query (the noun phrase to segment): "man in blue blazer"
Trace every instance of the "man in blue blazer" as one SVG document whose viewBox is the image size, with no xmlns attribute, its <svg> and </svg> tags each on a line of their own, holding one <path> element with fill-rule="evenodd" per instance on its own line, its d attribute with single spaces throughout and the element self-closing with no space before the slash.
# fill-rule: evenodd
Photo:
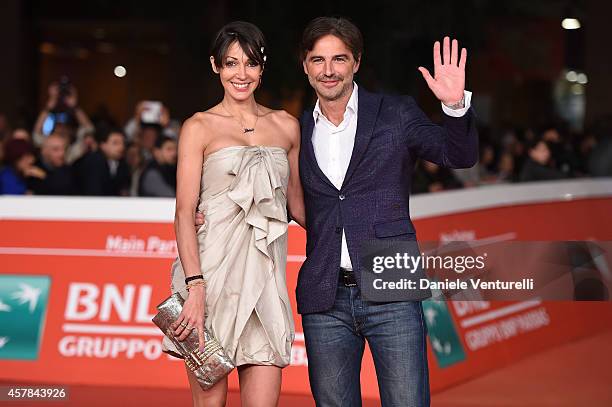
<svg viewBox="0 0 612 407">
<path fill-rule="evenodd" d="M 362 298 L 360 288 L 360 246 L 366 240 L 416 240 L 416 233 L 409 214 L 409 194 L 413 170 L 417 159 L 421 158 L 445 167 L 468 168 L 477 162 L 478 144 L 474 115 L 470 106 L 471 93 L 464 90 L 466 49 L 460 50 L 456 40 L 444 39 L 441 56 L 439 41 L 434 44 L 434 76 L 424 68 L 419 68 L 430 89 L 441 102 L 445 114 L 443 127 L 433 124 L 419 108 L 411 97 L 389 96 L 367 92 L 353 81 L 362 57 L 362 38 L 358 28 L 346 19 L 321 17 L 310 22 L 304 32 L 302 42 L 303 68 L 318 97 L 315 107 L 301 118 L 302 135 L 299 165 L 305 200 L 307 233 L 306 259 L 298 275 L 297 294 L 298 311 L 301 315 L 309 364 L 310 384 L 317 406 L 361 406 L 360 369 L 366 339 L 372 352 L 383 406 L 428 406 L 430 401 L 426 346 L 426 328 L 420 301 L 373 303 Z M 398 71 L 398 82 L 406 74 Z"/>
</svg>

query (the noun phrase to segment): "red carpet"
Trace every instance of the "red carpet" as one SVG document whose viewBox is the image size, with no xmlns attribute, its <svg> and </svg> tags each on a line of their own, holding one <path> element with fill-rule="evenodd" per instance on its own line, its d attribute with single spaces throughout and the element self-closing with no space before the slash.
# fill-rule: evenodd
<svg viewBox="0 0 612 407">
<path fill-rule="evenodd" d="M 432 407 L 576 407 L 580 406 L 599 407 L 612 407 L 612 330 L 602 334 L 567 344 L 520 361 L 512 365 L 436 394 L 432 398 Z M 125 406 L 144 407 L 171 406 L 175 407 L 191 405 L 190 393 L 185 390 L 164 390 L 144 388 L 114 388 L 87 386 L 70 386 L 70 400 L 66 402 L 53 402 L 52 406 L 89 407 Z M 291 395 L 283 395 L 279 407 L 310 407 L 315 405 L 310 397 Z M 229 393 L 228 406 L 240 406 L 239 393 Z M 0 407 L 32 405 L 40 404 L 31 402 L 0 402 Z M 364 401 L 364 407 L 372 407 L 380 405 L 379 401 Z M 12 383 L 1 383 L 7 385 Z"/>
</svg>

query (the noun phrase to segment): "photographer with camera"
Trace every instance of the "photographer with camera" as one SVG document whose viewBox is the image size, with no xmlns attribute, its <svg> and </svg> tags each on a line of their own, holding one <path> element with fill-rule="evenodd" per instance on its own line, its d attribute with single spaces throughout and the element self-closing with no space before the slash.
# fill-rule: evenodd
<svg viewBox="0 0 612 407">
<path fill-rule="evenodd" d="M 143 128 L 154 126 L 160 127 L 162 135 L 176 139 L 180 130 L 180 124 L 176 119 L 171 119 L 169 109 L 161 101 L 148 101 L 144 100 L 137 103 L 133 116 L 125 125 L 124 130 L 128 142 L 134 141 L 142 132 Z"/>
<path fill-rule="evenodd" d="M 38 115 L 33 132 L 33 136 L 34 144 L 38 147 L 42 146 L 44 139 L 52 133 L 64 138 L 67 146 L 66 159 L 66 163 L 71 163 L 88 151 L 87 144 L 85 140 L 86 136 L 94 132 L 94 127 L 87 115 L 78 105 L 78 97 L 77 90 L 67 77 L 63 76 L 59 82 L 52 82 L 48 89 L 49 97 L 44 109 Z"/>
</svg>

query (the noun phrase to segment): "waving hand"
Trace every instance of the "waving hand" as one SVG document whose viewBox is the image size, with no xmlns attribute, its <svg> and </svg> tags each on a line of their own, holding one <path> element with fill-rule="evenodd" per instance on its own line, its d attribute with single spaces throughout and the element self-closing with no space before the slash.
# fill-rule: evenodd
<svg viewBox="0 0 612 407">
<path fill-rule="evenodd" d="M 449 37 L 445 37 L 443 41 L 443 47 L 442 58 L 440 52 L 440 42 L 436 41 L 433 46 L 434 76 L 432 77 L 428 70 L 422 66 L 418 68 L 430 88 L 436 97 L 443 103 L 449 106 L 454 105 L 461 101 L 464 95 L 465 81 L 465 68 L 467 56 L 467 51 L 464 47 L 459 58 L 459 45 L 456 39 L 452 39 L 452 47 Z"/>
</svg>

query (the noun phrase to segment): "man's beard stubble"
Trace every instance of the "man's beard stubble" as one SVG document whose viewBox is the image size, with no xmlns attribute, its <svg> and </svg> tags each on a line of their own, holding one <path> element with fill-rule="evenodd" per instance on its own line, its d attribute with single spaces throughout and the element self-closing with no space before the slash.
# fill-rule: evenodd
<svg viewBox="0 0 612 407">
<path fill-rule="evenodd" d="M 314 81 L 309 78 L 311 84 L 315 90 L 319 90 L 318 95 L 320 99 L 322 95 L 326 101 L 335 101 L 345 96 L 350 92 L 352 82 L 346 83 L 344 81 L 344 77 L 337 75 L 335 75 L 328 77 L 324 75 L 319 75 Z M 326 89 L 322 87 L 321 82 L 325 80 L 332 81 L 339 81 L 340 85 L 340 88 L 337 93 L 333 94 L 326 93 L 328 91 L 333 91 L 336 89 L 330 90 Z M 321 87 L 317 86 L 321 84 Z"/>
</svg>

